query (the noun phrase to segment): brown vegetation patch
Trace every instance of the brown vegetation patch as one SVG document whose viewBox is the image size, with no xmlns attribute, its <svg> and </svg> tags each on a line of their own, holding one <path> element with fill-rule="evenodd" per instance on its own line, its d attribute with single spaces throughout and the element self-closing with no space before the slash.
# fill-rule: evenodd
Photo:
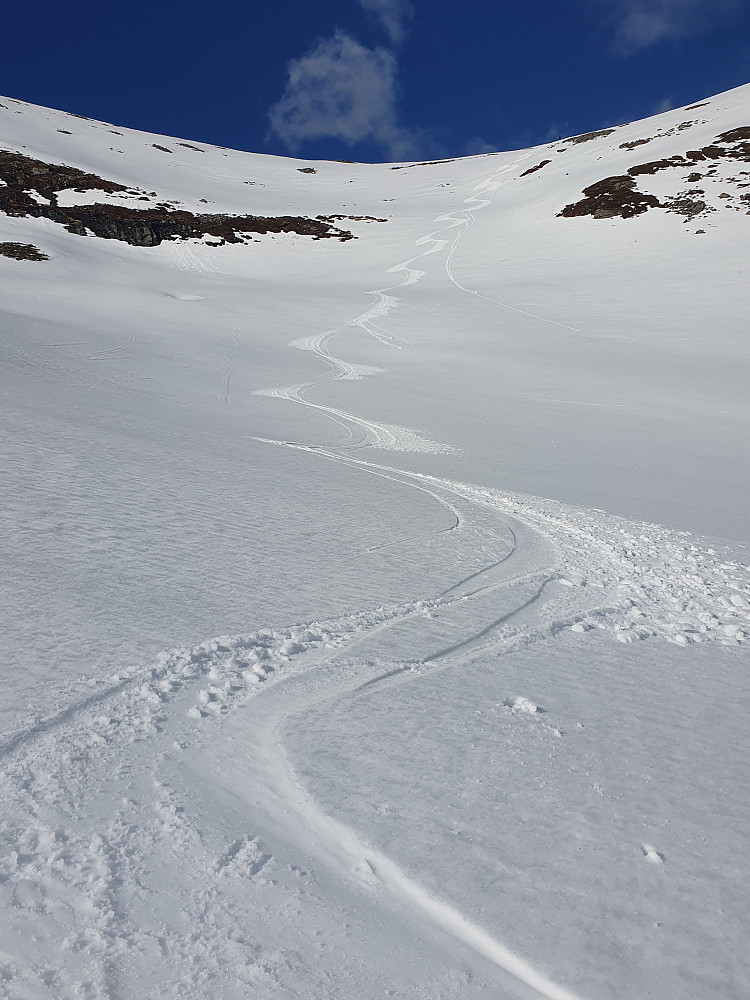
<svg viewBox="0 0 750 1000">
<path fill-rule="evenodd" d="M 600 130 L 568 138 L 562 141 L 569 143 L 577 144 L 593 140 L 594 139 L 612 134 L 615 130 L 613 127 L 608 129 Z"/>
<path fill-rule="evenodd" d="M 17 260 L 32 261 L 41 261 L 48 260 L 49 256 L 44 253 L 32 244 L 28 244 L 9 242 L 0 243 L 0 255 Z"/>
<path fill-rule="evenodd" d="M 699 161 L 724 158 L 750 162 L 750 142 L 741 140 L 750 139 L 750 128 L 739 128 L 718 136 L 717 140 L 726 143 L 734 142 L 736 144 L 727 148 L 714 144 L 708 145 L 697 150 L 688 150 L 683 156 L 678 154 L 670 157 L 632 166 L 627 172 L 632 176 L 654 174 L 661 170 L 673 167 L 690 166 Z"/>
<path fill-rule="evenodd" d="M 0 187 L 0 212 L 13 217 L 45 218 L 64 227 L 71 233 L 120 240 L 135 246 L 157 246 L 164 240 L 199 238 L 208 235 L 216 237 L 222 242 L 238 243 L 248 233 L 260 234 L 290 232 L 311 236 L 315 239 L 334 238 L 344 241 L 355 238 L 352 233 L 336 228 L 323 219 L 287 216 L 273 218 L 216 214 L 198 215 L 178 209 L 165 202 L 154 208 L 138 209 L 113 204 L 97 204 L 63 207 L 58 205 L 57 193 L 72 189 L 79 193 L 92 190 L 133 195 L 133 191 L 123 185 L 65 165 L 46 163 L 20 154 L 0 151 L 0 178 L 6 185 Z M 49 204 L 40 204 L 28 191 L 35 191 Z M 142 193 L 137 200 L 149 200 Z"/>
<path fill-rule="evenodd" d="M 637 190 L 634 179 L 629 175 L 608 177 L 584 189 L 583 194 L 587 197 L 576 203 L 568 205 L 559 213 L 558 217 L 574 217 L 590 215 L 598 219 L 617 217 L 628 218 L 644 213 L 651 207 L 661 207 L 657 197 Z"/>
<path fill-rule="evenodd" d="M 636 165 L 628 169 L 628 175 L 635 176 L 650 174 L 654 174 L 661 170 L 673 167 L 690 165 L 690 161 L 681 156 L 677 155 L 671 157 Z"/>
<path fill-rule="evenodd" d="M 727 148 L 713 144 L 708 146 L 703 147 L 699 150 L 693 150 L 686 152 L 686 158 L 693 160 L 700 160 L 726 158 L 746 162 L 750 162 L 750 141 L 738 141 L 734 145 Z M 728 140 L 718 136 L 718 140 L 722 142 L 728 142 L 734 140 Z M 736 132 L 742 132 L 739 128 Z"/>
<path fill-rule="evenodd" d="M 736 128 L 723 133 L 717 136 L 716 140 L 723 143 L 734 142 L 745 140 L 750 140 L 750 126 Z"/>
<path fill-rule="evenodd" d="M 529 175 L 543 168 L 543 167 L 551 162 L 549 159 L 545 159 L 538 164 L 529 168 L 520 174 L 519 176 L 522 177 Z"/>
<path fill-rule="evenodd" d="M 620 144 L 619 149 L 632 149 L 650 142 L 653 140 L 653 136 L 648 138 L 644 138 L 631 141 Z"/>
<path fill-rule="evenodd" d="M 437 165 L 455 162 L 455 158 L 442 160 L 430 161 L 392 166 L 391 169 L 396 170 L 409 169 L 415 167 Z M 496 154 L 488 154 L 492 156 Z"/>
<path fill-rule="evenodd" d="M 127 190 L 125 186 L 66 165 L 45 163 L 18 153 L 0 151 L 0 178 L 8 185 L 0 188 L 0 211 L 12 216 L 35 214 L 31 209 L 43 207 L 27 194 L 25 190 L 34 190 L 55 205 L 57 193 L 71 188 L 77 191 L 100 190 L 111 193 L 123 192 Z"/>
<path fill-rule="evenodd" d="M 710 144 L 699 149 L 657 160 L 635 165 L 629 168 L 626 176 L 609 177 L 583 190 L 586 198 L 565 207 L 558 215 L 565 217 L 591 215 L 595 218 L 621 217 L 626 218 L 641 214 L 652 207 L 662 207 L 668 211 L 684 215 L 688 221 L 700 213 L 714 211 L 703 199 L 695 196 L 705 194 L 699 189 L 684 191 L 660 203 L 656 197 L 636 190 L 634 178 L 643 175 L 652 175 L 666 169 L 681 167 L 694 167 L 696 162 L 716 160 L 750 162 L 750 126 L 730 130 L 717 136 L 716 141 L 724 145 Z M 703 174 L 693 171 L 688 174 L 688 182 L 693 183 L 701 179 Z M 717 172 L 713 165 L 705 174 L 710 177 Z M 630 148 L 630 144 L 624 144 L 619 148 Z M 728 179 L 739 183 L 737 177 Z M 731 195 L 721 195 L 728 200 Z M 690 123 L 682 123 L 686 128 Z"/>
</svg>

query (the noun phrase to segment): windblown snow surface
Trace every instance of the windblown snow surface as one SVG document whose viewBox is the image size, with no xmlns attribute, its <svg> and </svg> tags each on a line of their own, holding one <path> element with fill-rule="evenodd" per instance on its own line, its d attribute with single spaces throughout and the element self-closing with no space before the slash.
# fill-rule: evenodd
<svg viewBox="0 0 750 1000">
<path fill-rule="evenodd" d="M 0 259 L 3 508 L 0 847 L 0 994 L 10 998 L 424 1000 L 738 1000 L 749 996 L 747 847 L 750 594 L 748 519 L 750 164 L 718 153 L 683 159 L 750 125 L 750 88 L 738 88 L 692 108 L 546 147 L 426 164 L 305 163 L 158 137 L 0 99 L 0 150 L 77 168 L 128 186 L 131 195 L 66 191 L 59 204 L 165 202 L 189 211 L 268 216 L 334 216 L 351 241 L 271 232 L 220 246 L 211 237 L 141 246 L 69 232 L 51 219 L 0 215 L 0 243 L 34 244 L 49 260 Z M 676 160 L 635 180 L 662 204 L 634 217 L 558 215 L 598 182 L 673 156 Z"/>
</svg>

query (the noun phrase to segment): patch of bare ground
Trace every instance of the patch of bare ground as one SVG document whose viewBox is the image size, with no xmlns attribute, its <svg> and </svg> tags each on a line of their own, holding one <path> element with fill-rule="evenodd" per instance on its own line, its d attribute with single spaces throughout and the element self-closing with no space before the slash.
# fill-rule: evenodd
<svg viewBox="0 0 750 1000">
<path fill-rule="evenodd" d="M 716 137 L 716 141 L 724 143 L 735 142 L 745 140 L 750 140 L 750 126 L 736 128 L 720 134 Z"/>
<path fill-rule="evenodd" d="M 619 149 L 632 149 L 650 142 L 653 141 L 653 136 L 648 138 L 642 138 L 628 142 L 620 144 Z"/>
<path fill-rule="evenodd" d="M 691 161 L 685 159 L 684 157 L 678 155 L 671 157 L 636 165 L 628 169 L 628 174 L 634 176 L 654 174 L 661 170 L 673 167 L 690 165 Z"/>
<path fill-rule="evenodd" d="M 70 190 L 80 193 L 92 190 L 133 196 L 135 192 L 121 184 L 63 164 L 51 164 L 17 153 L 0 151 L 0 180 L 6 182 L 0 188 L 0 212 L 10 216 L 44 218 L 63 226 L 72 234 L 124 241 L 134 246 L 153 247 L 166 240 L 214 237 L 221 243 L 242 243 L 246 234 L 293 233 L 319 239 L 334 238 L 345 241 L 355 238 L 352 233 L 335 227 L 323 218 L 239 216 L 224 214 L 197 214 L 177 209 L 165 202 L 150 208 L 131 208 L 127 206 L 100 203 L 77 206 L 59 206 L 58 192 Z M 142 193 L 137 200 L 149 200 Z"/>
<path fill-rule="evenodd" d="M 589 141 L 612 134 L 616 130 L 613 128 L 608 128 L 610 129 L 599 130 L 568 138 L 562 141 L 567 143 L 578 144 Z"/>
<path fill-rule="evenodd" d="M 637 190 L 635 179 L 627 175 L 608 177 L 584 189 L 583 194 L 587 197 L 576 203 L 568 205 L 559 213 L 558 217 L 573 217 L 590 215 L 597 219 L 603 219 L 616 217 L 629 218 L 643 213 L 652 207 L 661 207 L 657 197 Z"/>
<path fill-rule="evenodd" d="M 315 218 L 325 222 L 332 223 L 336 221 L 348 220 L 352 221 L 373 222 L 384 223 L 388 221 L 387 219 L 368 216 L 358 216 L 337 214 L 335 215 L 324 216 L 320 215 Z"/>
<path fill-rule="evenodd" d="M 538 164 L 533 166 L 522 172 L 519 176 L 522 177 L 529 175 L 541 169 L 552 161 L 545 159 Z"/>
<path fill-rule="evenodd" d="M 11 242 L 0 243 L 0 255 L 17 260 L 30 261 L 41 261 L 48 260 L 49 256 L 32 244 L 27 244 Z"/>
<path fill-rule="evenodd" d="M 702 213 L 709 211 L 715 211 L 715 209 L 710 208 L 704 200 L 696 196 L 704 193 L 701 189 L 695 191 L 687 191 L 681 192 L 677 195 L 664 201 L 662 205 L 667 211 L 685 216 L 685 221 L 690 221 L 694 218 Z"/>
<path fill-rule="evenodd" d="M 629 218 L 643 213 L 654 207 L 684 215 L 687 221 L 704 212 L 715 211 L 703 199 L 695 196 L 705 194 L 702 190 L 681 192 L 661 202 L 654 196 L 637 190 L 634 178 L 676 168 L 694 167 L 698 162 L 723 160 L 727 161 L 750 162 L 750 126 L 733 129 L 718 135 L 714 144 L 668 157 L 635 165 L 629 168 L 626 175 L 608 177 L 583 190 L 584 199 L 564 207 L 557 217 L 573 217 L 589 215 L 599 219 L 616 217 Z M 694 182 L 702 178 L 702 173 L 693 171 L 688 176 L 688 182 Z M 629 148 L 650 140 L 638 140 L 631 144 L 624 144 L 619 148 Z M 714 164 L 705 176 L 711 176 L 715 171 Z M 739 180 L 731 177 L 726 183 Z"/>
<path fill-rule="evenodd" d="M 393 170 L 410 169 L 414 167 L 438 165 L 448 163 L 455 162 L 455 158 L 451 159 L 439 160 L 431 161 L 427 161 L 415 163 L 397 165 L 390 168 Z"/>
</svg>

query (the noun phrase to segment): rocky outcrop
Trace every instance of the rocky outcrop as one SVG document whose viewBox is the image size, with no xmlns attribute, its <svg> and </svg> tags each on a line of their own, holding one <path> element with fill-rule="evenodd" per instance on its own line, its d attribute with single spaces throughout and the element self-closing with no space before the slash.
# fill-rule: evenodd
<svg viewBox="0 0 750 1000">
<path fill-rule="evenodd" d="M 629 175 L 608 177 L 584 189 L 583 194 L 587 197 L 576 203 L 568 205 L 558 214 L 562 217 L 572 217 L 590 215 L 598 219 L 602 219 L 616 217 L 629 218 L 643 213 L 652 207 L 660 207 L 657 197 L 637 190 L 635 180 Z"/>
<path fill-rule="evenodd" d="M 629 168 L 626 175 L 607 177 L 583 190 L 584 199 L 564 207 L 557 217 L 573 217 L 589 215 L 599 219 L 615 217 L 628 218 L 642 214 L 652 207 L 659 207 L 683 215 L 689 220 L 706 211 L 713 211 L 704 199 L 694 195 L 704 195 L 704 191 L 684 191 L 662 202 L 653 195 L 638 191 L 634 177 L 653 175 L 663 170 L 693 168 L 699 162 L 716 160 L 750 162 L 750 126 L 733 129 L 717 136 L 715 143 L 685 153 L 635 165 Z M 703 174 L 691 170 L 687 178 L 688 182 L 693 183 L 702 178 Z M 630 144 L 622 144 L 619 148 L 629 148 L 643 141 L 639 140 Z M 712 164 L 709 174 L 716 173 Z"/>
<path fill-rule="evenodd" d="M 352 233 L 338 228 L 325 218 L 241 216 L 222 214 L 193 214 L 163 201 L 149 208 L 100 203 L 74 206 L 59 206 L 58 195 L 61 191 L 85 192 L 90 190 L 132 196 L 141 201 L 148 201 L 155 197 L 154 191 L 149 194 L 63 164 L 51 164 L 16 153 L 0 151 L 0 211 L 10 216 L 44 218 L 62 226 L 76 235 L 118 240 L 137 246 L 154 247 L 167 240 L 213 237 L 220 243 L 241 243 L 249 234 L 290 233 L 310 236 L 314 239 L 334 238 L 344 241 L 355 238 Z"/>
</svg>

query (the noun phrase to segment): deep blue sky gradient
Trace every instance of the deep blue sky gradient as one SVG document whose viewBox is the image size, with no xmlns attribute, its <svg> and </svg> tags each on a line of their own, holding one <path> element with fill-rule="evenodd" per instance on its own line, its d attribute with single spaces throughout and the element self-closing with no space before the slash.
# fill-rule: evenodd
<svg viewBox="0 0 750 1000">
<path fill-rule="evenodd" d="M 386 31 L 353 0 L 280 0 L 273 4 L 207 3 L 133 0 L 123 7 L 86 1 L 65 5 L 42 2 L 34 5 L 16 5 L 3 11 L 4 52 L 0 67 L 0 94 L 128 126 L 258 152 L 289 154 L 290 148 L 269 128 L 269 110 L 285 91 L 288 65 L 338 29 L 368 48 L 382 47 L 394 54 L 397 68 L 396 113 L 400 128 L 414 131 L 417 157 L 455 156 L 487 149 L 512 149 L 639 118 L 712 95 L 750 81 L 750 3 L 746 0 L 726 0 L 726 11 L 698 0 L 542 0 L 533 5 L 475 1 L 413 0 L 414 11 L 400 44 L 393 44 Z M 666 4 L 673 28 L 667 36 L 624 52 L 617 27 L 628 8 L 663 10 Z M 387 159 L 389 150 L 370 137 L 352 144 L 324 136 L 299 144 L 296 155 L 312 158 Z"/>
</svg>

